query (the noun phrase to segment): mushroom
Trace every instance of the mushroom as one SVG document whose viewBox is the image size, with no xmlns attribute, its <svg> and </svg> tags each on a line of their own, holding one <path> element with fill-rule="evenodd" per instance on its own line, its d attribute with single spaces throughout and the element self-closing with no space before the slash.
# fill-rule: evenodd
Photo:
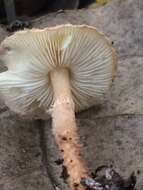
<svg viewBox="0 0 143 190">
<path fill-rule="evenodd" d="M 95 104 L 108 89 L 114 77 L 116 66 L 116 55 L 110 43 L 103 34 L 99 33 L 94 27 L 83 25 L 73 25 L 67 24 L 54 27 L 42 29 L 34 29 L 17 32 L 11 36 L 6 38 L 1 44 L 0 53 L 0 58 L 7 67 L 8 69 L 6 72 L 0 73 L 0 92 L 7 105 L 14 111 L 21 114 L 44 113 L 44 112 L 52 117 L 53 128 L 52 128 L 55 139 L 58 145 L 64 160 L 64 165 L 66 166 L 68 173 L 68 182 L 71 190 L 81 190 L 85 188 L 80 184 L 81 178 L 89 177 L 90 173 L 86 164 L 81 155 L 81 147 L 77 131 L 75 116 L 75 112 L 83 110 Z"/>
</svg>

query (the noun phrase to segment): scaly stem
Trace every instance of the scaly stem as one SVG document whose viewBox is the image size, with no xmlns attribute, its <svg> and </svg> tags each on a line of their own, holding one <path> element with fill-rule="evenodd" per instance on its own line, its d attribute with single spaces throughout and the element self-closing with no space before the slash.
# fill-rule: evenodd
<svg viewBox="0 0 143 190">
<path fill-rule="evenodd" d="M 67 178 L 71 190 L 82 190 L 85 188 L 84 187 L 80 185 L 80 182 L 81 178 L 86 177 L 88 176 L 89 172 L 84 161 L 81 157 L 81 153 L 80 151 L 81 145 L 79 144 L 79 140 L 77 132 L 77 128 L 75 119 L 74 104 L 72 98 L 70 87 L 69 73 L 67 69 L 62 68 L 54 70 L 50 73 L 50 77 L 55 97 L 55 102 L 53 106 L 52 112 L 53 126 L 53 133 L 55 137 L 57 143 L 62 154 L 64 160 L 64 164 L 67 169 L 68 175 L 68 180 Z"/>
</svg>

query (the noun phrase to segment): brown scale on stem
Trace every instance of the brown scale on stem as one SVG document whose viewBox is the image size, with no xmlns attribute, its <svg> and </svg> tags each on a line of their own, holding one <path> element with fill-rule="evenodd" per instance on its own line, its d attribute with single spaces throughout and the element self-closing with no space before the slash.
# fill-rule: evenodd
<svg viewBox="0 0 143 190">
<path fill-rule="evenodd" d="M 53 126 L 53 133 L 55 137 L 57 143 L 61 151 L 64 160 L 64 164 L 67 168 L 68 175 L 68 179 L 71 190 L 75 190 L 76 189 L 80 190 L 84 189 L 84 187 L 80 185 L 80 182 L 81 178 L 89 176 L 89 172 L 87 168 L 85 163 L 81 157 L 81 146 L 79 142 L 79 138 L 78 136 L 76 122 L 75 118 L 74 103 L 73 104 L 70 88 L 70 84 L 68 70 L 62 68 L 54 71 L 50 75 L 53 88 L 55 96 L 55 102 L 53 106 L 52 112 Z M 79 184 L 75 186 L 75 184 Z"/>
</svg>

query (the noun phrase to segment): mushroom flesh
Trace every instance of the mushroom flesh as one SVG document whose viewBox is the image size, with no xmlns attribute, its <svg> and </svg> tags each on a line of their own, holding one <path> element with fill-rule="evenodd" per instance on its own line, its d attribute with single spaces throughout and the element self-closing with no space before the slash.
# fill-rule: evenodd
<svg viewBox="0 0 143 190">
<path fill-rule="evenodd" d="M 53 133 L 64 160 L 64 164 L 67 168 L 68 174 L 69 175 L 68 180 L 71 190 L 77 189 L 81 190 L 85 188 L 80 183 L 81 178 L 84 178 L 90 175 L 89 171 L 81 155 L 79 140 L 75 118 L 75 112 L 83 110 L 95 104 L 108 89 L 114 77 L 116 69 L 116 54 L 111 44 L 103 34 L 97 31 L 94 27 L 83 25 L 72 25 L 68 24 L 49 28 L 41 29 L 34 29 L 17 32 L 11 36 L 6 38 L 1 44 L 0 49 L 0 60 L 5 64 L 8 69 L 7 71 L 0 73 L 0 93 L 8 106 L 14 111 L 24 115 L 45 113 L 52 117 L 53 127 Z"/>
</svg>

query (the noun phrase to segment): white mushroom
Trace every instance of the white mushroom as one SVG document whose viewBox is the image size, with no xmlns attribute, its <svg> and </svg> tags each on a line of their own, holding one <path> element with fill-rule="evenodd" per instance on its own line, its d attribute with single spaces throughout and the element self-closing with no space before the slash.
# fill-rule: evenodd
<svg viewBox="0 0 143 190">
<path fill-rule="evenodd" d="M 48 114 L 48 110 L 50 109 L 53 123 L 53 133 L 64 158 L 64 163 L 67 168 L 69 176 L 68 181 L 72 190 L 76 188 L 74 184 L 79 184 L 82 177 L 88 176 L 89 172 L 80 154 L 80 147 L 75 119 L 75 111 L 79 111 L 87 108 L 95 104 L 98 100 L 108 89 L 113 79 L 116 68 L 116 56 L 114 51 L 107 39 L 93 27 L 82 25 L 62 25 L 60 26 L 43 29 L 35 29 L 18 32 L 4 40 L 1 45 L 0 52 L 0 59 L 4 62 L 8 69 L 6 72 L 0 73 L 0 92 L 8 106 L 13 110 L 21 114 L 26 114 L 44 111 Z M 84 189 L 80 184 L 76 189 Z"/>
</svg>

